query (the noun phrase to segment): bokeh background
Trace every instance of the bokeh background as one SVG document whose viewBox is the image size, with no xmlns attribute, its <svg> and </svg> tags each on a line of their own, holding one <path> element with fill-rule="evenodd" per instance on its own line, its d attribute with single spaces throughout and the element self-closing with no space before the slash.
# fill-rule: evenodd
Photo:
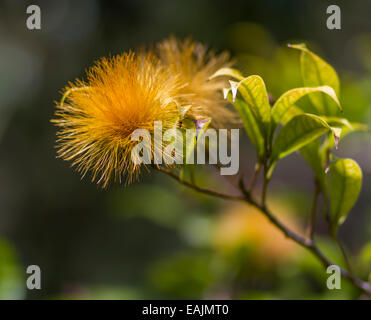
<svg viewBox="0 0 371 320">
<path fill-rule="evenodd" d="M 52 299 L 57 298 L 130 299 L 159 298 L 312 299 L 358 298 L 361 294 L 344 280 L 340 291 L 326 289 L 327 274 L 312 256 L 283 237 L 258 213 L 246 206 L 201 196 L 178 185 L 167 177 L 154 173 L 144 175 L 139 182 L 129 187 L 115 186 L 103 191 L 70 169 L 70 164 L 55 158 L 55 129 L 49 121 L 53 116 L 55 101 L 60 100 L 60 91 L 68 81 L 83 76 L 84 70 L 100 57 L 119 53 L 158 41 L 172 34 L 182 38 L 190 36 L 218 50 L 229 50 L 245 74 L 258 74 L 263 77 L 271 94 L 276 97 L 288 89 L 300 86 L 299 53 L 286 47 L 289 42 L 303 42 L 333 65 L 341 77 L 341 99 L 347 118 L 371 125 L 371 1 L 235 0 L 231 1 L 203 0 L 172 1 L 168 0 L 125 0 L 100 1 L 96 0 L 32 1 L 1 0 L 0 5 L 0 299 Z M 371 135 L 358 132 L 347 137 L 342 142 L 338 155 L 354 157 L 364 169 L 364 182 L 360 198 L 341 230 L 340 237 L 351 257 L 354 268 L 361 277 L 367 278 L 371 268 L 371 208 L 369 201 L 371 186 Z M 284 221 L 299 231 L 305 229 L 314 184 L 311 172 L 300 155 L 292 155 L 281 162 L 275 172 L 269 194 L 271 209 Z M 242 135 L 240 167 L 247 179 L 251 176 L 255 156 L 250 142 Z M 26 7 L 30 4 L 39 4 L 42 14 L 42 30 L 32 32 L 26 28 Z M 26 267 L 32 264 L 40 265 L 42 273 L 42 289 L 30 291 L 25 288 Z M 342 11 L 342 30 L 326 29 L 326 9 L 329 4 L 338 4 Z M 336 248 L 326 236 L 326 224 L 320 219 L 317 226 L 321 247 L 341 265 L 342 261 Z M 204 169 L 197 174 L 200 183 L 217 185 L 229 192 L 236 192 L 211 169 Z"/>
</svg>

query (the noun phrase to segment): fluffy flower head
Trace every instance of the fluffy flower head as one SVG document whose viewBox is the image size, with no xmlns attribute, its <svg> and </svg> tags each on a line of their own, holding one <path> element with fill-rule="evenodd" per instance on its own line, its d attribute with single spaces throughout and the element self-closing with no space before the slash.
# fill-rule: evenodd
<svg viewBox="0 0 371 320">
<path fill-rule="evenodd" d="M 190 40 L 180 41 L 172 37 L 159 44 L 155 53 L 142 51 L 137 55 L 131 52 L 109 58 L 103 58 L 87 71 L 86 80 L 76 80 L 64 89 L 62 101 L 57 104 L 56 118 L 52 120 L 59 128 L 58 134 L 58 156 L 71 162 L 84 177 L 90 171 L 92 180 L 102 184 L 104 188 L 112 181 L 120 183 L 124 175 L 128 183 L 137 177 L 143 165 L 132 162 L 132 152 L 139 141 L 132 141 L 132 133 L 137 129 L 146 129 L 153 137 L 155 122 L 161 121 L 163 132 L 178 126 L 184 128 L 184 116 L 192 120 L 205 120 L 211 118 L 211 125 L 217 128 L 226 128 L 235 118 L 235 114 L 227 108 L 227 102 L 222 98 L 221 89 L 225 87 L 225 80 L 221 78 L 209 79 L 217 70 L 230 64 L 228 54 L 215 55 L 200 44 Z M 154 153 L 160 151 L 164 158 L 171 156 L 166 149 L 160 150 L 152 150 L 157 147 L 153 142 L 154 148 L 147 146 L 153 159 Z"/>
<path fill-rule="evenodd" d="M 161 121 L 164 130 L 174 127 L 178 113 L 176 98 L 181 84 L 178 77 L 170 74 L 166 69 L 161 66 L 157 58 L 150 53 L 137 56 L 133 53 L 124 53 L 123 55 L 101 60 L 87 72 L 87 82 L 79 80 L 65 88 L 64 95 L 61 103 L 57 105 L 56 119 L 52 120 L 61 129 L 58 133 L 58 155 L 66 160 L 71 160 L 83 176 L 90 170 L 92 174 L 92 180 L 98 180 L 105 188 L 112 179 L 121 183 L 122 175 L 126 174 L 129 183 L 138 173 L 140 168 L 131 161 L 131 152 L 137 142 L 131 140 L 131 134 L 136 129 L 147 129 L 149 133 L 153 131 L 154 121 Z"/>
<path fill-rule="evenodd" d="M 222 77 L 218 77 L 211 80 L 209 78 L 218 70 L 231 65 L 229 54 L 225 52 L 218 55 L 211 51 L 201 44 L 188 39 L 182 41 L 171 37 L 158 44 L 157 48 L 157 52 L 163 64 L 175 74 L 179 74 L 181 78 L 186 84 L 180 89 L 183 96 L 183 101 L 185 105 L 191 105 L 188 114 L 193 118 L 198 120 L 208 118 L 212 119 L 211 125 L 218 128 L 226 128 L 232 123 L 236 123 L 236 114 L 227 107 L 228 102 L 222 97 L 222 89 L 227 87 L 226 80 Z"/>
</svg>

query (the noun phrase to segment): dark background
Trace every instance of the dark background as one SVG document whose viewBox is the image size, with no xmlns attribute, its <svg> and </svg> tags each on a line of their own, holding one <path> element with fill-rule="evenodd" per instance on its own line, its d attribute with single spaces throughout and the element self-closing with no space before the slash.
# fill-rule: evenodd
<svg viewBox="0 0 371 320">
<path fill-rule="evenodd" d="M 239 298 L 354 298 L 360 295 L 345 284 L 341 293 L 325 290 L 325 272 L 300 249 L 296 248 L 290 259 L 278 259 L 271 265 L 271 242 L 264 246 L 264 235 L 258 245 L 243 242 L 226 251 L 214 245 L 212 229 L 218 224 L 223 234 L 236 231 L 223 228 L 223 213 L 235 210 L 233 204 L 196 195 L 175 184 L 166 177 L 153 173 L 144 175 L 140 182 L 128 187 L 114 186 L 104 191 L 69 168 L 70 164 L 56 158 L 55 146 L 56 130 L 50 122 L 61 90 L 68 82 L 84 75 L 84 70 L 98 58 L 157 42 L 172 34 L 182 38 L 190 36 L 218 50 L 229 50 L 246 74 L 262 74 L 269 91 L 276 97 L 288 89 L 302 85 L 299 74 L 299 54 L 284 47 L 289 42 L 305 42 L 339 71 L 342 83 L 342 101 L 346 116 L 354 120 L 370 124 L 371 52 L 371 1 L 234 0 L 230 1 L 193 0 L 183 1 L 147 0 L 117 1 L 25 1 L 1 0 L 0 5 L 0 298 L 203 298 L 210 297 Z M 365 246 L 370 239 L 371 229 L 369 198 L 371 186 L 370 135 L 356 134 L 343 140 L 339 154 L 354 157 L 364 169 L 364 183 L 360 199 L 341 231 L 341 238 L 362 271 L 364 261 L 368 264 L 371 260 Z M 272 207 L 280 212 L 289 207 L 301 226 L 306 220 L 313 188 L 311 172 L 303 160 L 296 154 L 282 161 L 273 177 L 271 194 L 280 204 Z M 39 265 L 42 271 L 42 290 L 25 290 L 25 268 L 31 264 Z M 241 140 L 241 171 L 250 177 L 255 156 L 247 138 Z M 30 31 L 26 27 L 26 7 L 30 4 L 39 4 L 42 16 L 42 29 Z M 326 29 L 326 9 L 329 4 L 338 4 L 342 11 L 342 30 Z M 227 191 L 231 187 L 208 171 L 200 178 L 220 180 Z M 260 259 L 259 247 L 268 247 L 266 258 Z M 335 251 L 329 240 L 324 238 L 324 247 Z M 318 229 L 326 232 L 326 226 L 320 221 Z M 268 232 L 263 225 L 261 233 Z"/>
</svg>

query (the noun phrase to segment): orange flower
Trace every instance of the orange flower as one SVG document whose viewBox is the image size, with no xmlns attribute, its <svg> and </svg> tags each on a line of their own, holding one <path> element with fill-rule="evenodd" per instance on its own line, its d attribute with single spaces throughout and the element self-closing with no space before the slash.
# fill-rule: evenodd
<svg viewBox="0 0 371 320">
<path fill-rule="evenodd" d="M 73 160 L 72 164 L 84 176 L 91 171 L 92 181 L 96 181 L 105 187 L 112 181 L 121 183 L 123 174 L 129 183 L 138 176 L 142 165 L 134 164 L 131 158 L 132 151 L 138 142 L 130 140 L 132 133 L 137 129 L 146 129 L 153 136 L 155 121 L 162 121 L 162 132 L 177 125 L 180 115 L 186 111 L 186 116 L 196 120 L 211 118 L 213 127 L 222 127 L 234 120 L 234 114 L 226 106 L 226 101 L 222 98 L 221 90 L 225 85 L 224 80 L 220 78 L 208 80 L 219 68 L 229 65 L 228 56 L 225 52 L 219 56 L 207 51 L 202 45 L 188 40 L 181 42 L 171 37 L 158 45 L 157 54 L 142 51 L 137 55 L 131 52 L 107 59 L 103 58 L 87 71 L 87 81 L 77 80 L 66 87 L 61 102 L 57 104 L 56 118 L 51 121 L 59 127 L 58 136 L 58 156 L 66 160 Z M 171 157 L 165 149 L 161 150 L 164 158 Z M 155 151 L 150 147 L 152 160 Z"/>
<path fill-rule="evenodd" d="M 226 80 L 222 77 L 218 77 L 209 81 L 209 79 L 214 73 L 221 68 L 230 66 L 229 54 L 225 52 L 217 56 L 213 51 L 209 51 L 201 44 L 188 39 L 181 41 L 173 37 L 171 37 L 158 44 L 157 51 L 162 63 L 175 75 L 179 75 L 185 84 L 180 91 L 183 97 L 183 104 L 192 106 L 186 115 L 198 120 L 208 118 L 212 118 L 211 125 L 217 128 L 225 128 L 236 122 L 236 114 L 227 107 L 228 102 L 222 97 L 222 89 L 227 87 Z"/>
<path fill-rule="evenodd" d="M 136 128 L 146 129 L 152 134 L 154 126 L 154 121 L 162 121 L 163 131 L 172 128 L 176 123 L 178 114 L 177 101 L 182 84 L 177 76 L 171 74 L 161 66 L 157 58 L 150 53 L 137 56 L 133 53 L 126 53 L 109 59 L 104 58 L 87 72 L 87 82 L 79 80 L 65 88 L 62 102 L 57 105 L 56 118 L 51 121 L 61 128 L 58 132 L 58 156 L 66 160 L 73 160 L 73 164 L 84 177 L 89 170 L 92 174 L 92 181 L 98 180 L 105 188 L 111 180 L 120 182 L 124 173 L 129 183 L 138 175 L 140 167 L 131 161 L 131 152 L 137 142 L 131 140 L 131 134 Z"/>
</svg>

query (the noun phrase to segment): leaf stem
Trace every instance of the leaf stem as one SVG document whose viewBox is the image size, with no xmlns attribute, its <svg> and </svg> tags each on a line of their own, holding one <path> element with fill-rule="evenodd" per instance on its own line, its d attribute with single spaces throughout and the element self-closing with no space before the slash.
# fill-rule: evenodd
<svg viewBox="0 0 371 320">
<path fill-rule="evenodd" d="M 333 236 L 333 239 L 340 251 L 342 255 L 346 266 L 349 271 L 349 272 L 352 277 L 352 268 L 350 262 L 348 258 L 345 250 L 338 237 L 336 233 L 333 233 L 332 238 Z"/>
<path fill-rule="evenodd" d="M 250 192 L 252 191 L 254 187 L 257 180 L 257 178 L 261 169 L 261 163 L 262 162 L 258 161 L 255 166 L 254 171 L 254 173 L 250 182 L 248 189 Z"/>
<path fill-rule="evenodd" d="M 261 206 L 264 207 L 266 206 L 266 197 L 268 185 L 269 179 L 267 177 L 267 166 L 265 163 L 264 168 L 264 177 L 262 193 L 261 200 Z"/>
<path fill-rule="evenodd" d="M 315 180 L 315 188 L 312 203 L 310 214 L 310 218 L 308 228 L 308 236 L 313 242 L 314 238 L 315 229 L 316 219 L 316 213 L 318 197 L 320 193 L 319 181 Z"/>
</svg>

